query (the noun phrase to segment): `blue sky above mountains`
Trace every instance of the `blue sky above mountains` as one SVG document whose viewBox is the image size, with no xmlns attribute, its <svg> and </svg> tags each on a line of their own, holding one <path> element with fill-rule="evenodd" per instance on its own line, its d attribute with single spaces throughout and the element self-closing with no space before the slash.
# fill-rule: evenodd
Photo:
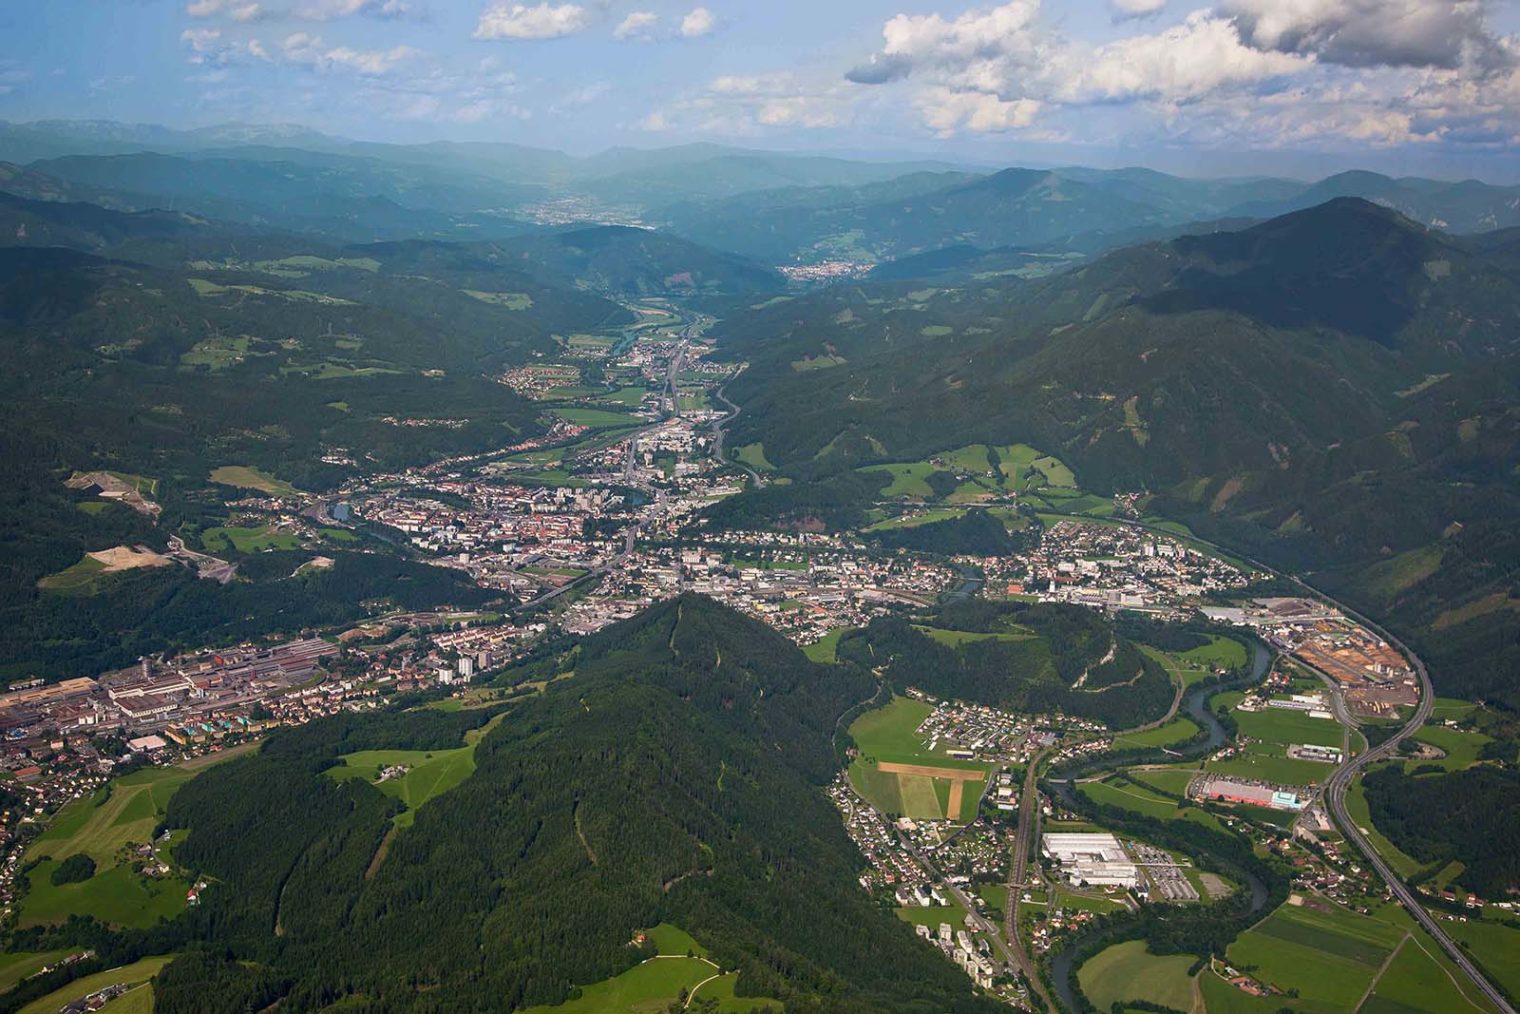
<svg viewBox="0 0 1520 1014">
<path fill-rule="evenodd" d="M 700 138 L 769 148 L 932 153 L 990 163 L 1056 161 L 1147 164 L 1186 171 L 1321 171 L 1348 165 L 1509 178 L 1520 174 L 1520 5 L 1510 0 L 1024 0 L 968 6 L 953 0 L 591 0 L 527 3 L 461 0 L 48 0 L 0 5 L 0 119 L 101 118 L 192 126 L 232 121 L 299 124 L 335 134 L 385 140 L 505 140 L 582 152 L 617 144 L 655 146 Z"/>
</svg>

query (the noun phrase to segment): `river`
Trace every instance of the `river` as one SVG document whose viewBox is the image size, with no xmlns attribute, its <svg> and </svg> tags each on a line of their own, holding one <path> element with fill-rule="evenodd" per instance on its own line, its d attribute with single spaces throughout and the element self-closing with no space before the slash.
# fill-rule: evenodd
<svg viewBox="0 0 1520 1014">
<path fill-rule="evenodd" d="M 1210 753 L 1226 742 L 1225 730 L 1214 713 L 1207 706 L 1209 698 L 1230 688 L 1218 686 L 1200 686 L 1187 694 L 1183 705 L 1189 717 L 1208 733 L 1208 741 L 1201 747 L 1193 747 L 1199 754 Z M 1056 996 L 1061 1006 L 1069 1011 L 1078 1009 L 1075 995 L 1072 989 L 1072 966 L 1077 955 L 1072 948 L 1063 948 L 1052 960 L 1051 970 Z M 1250 685 L 1258 684 L 1266 675 L 1271 663 L 1271 655 L 1264 645 L 1254 639 L 1250 642 L 1252 652 Z M 1247 872 L 1246 878 L 1251 904 L 1250 911 L 1254 915 L 1263 909 L 1268 899 L 1268 888 L 1257 878 Z M 1054 782 L 1057 793 L 1065 796 L 1069 791 L 1065 782 Z"/>
</svg>

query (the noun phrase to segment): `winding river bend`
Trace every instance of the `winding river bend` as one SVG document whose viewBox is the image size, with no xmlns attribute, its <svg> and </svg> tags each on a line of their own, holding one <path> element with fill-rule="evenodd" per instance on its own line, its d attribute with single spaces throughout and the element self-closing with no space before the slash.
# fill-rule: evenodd
<svg viewBox="0 0 1520 1014">
<path fill-rule="evenodd" d="M 1208 734 L 1206 741 L 1189 748 L 1189 756 L 1199 756 L 1211 753 L 1225 743 L 1227 738 L 1224 728 L 1207 704 L 1211 697 L 1240 686 L 1255 685 L 1264 680 L 1271 663 L 1272 655 L 1261 642 L 1253 639 L 1249 642 L 1252 654 L 1249 681 L 1213 686 L 1200 686 L 1190 691 L 1184 698 L 1183 711 Z M 1064 1009 L 1077 1010 L 1078 1006 L 1073 986 L 1073 965 L 1080 949 L 1067 947 L 1057 952 L 1051 963 L 1051 976 L 1058 1001 Z M 1254 916 L 1265 907 L 1269 894 L 1266 885 L 1253 875 L 1245 873 L 1246 886 L 1250 894 L 1250 911 Z M 1051 783 L 1057 794 L 1069 800 L 1071 790 L 1067 782 L 1058 781 Z"/>
</svg>

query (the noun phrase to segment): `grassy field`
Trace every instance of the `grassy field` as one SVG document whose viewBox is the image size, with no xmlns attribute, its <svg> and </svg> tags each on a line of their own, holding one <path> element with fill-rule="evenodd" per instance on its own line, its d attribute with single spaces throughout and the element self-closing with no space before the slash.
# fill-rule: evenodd
<svg viewBox="0 0 1520 1014">
<path fill-rule="evenodd" d="M 1235 966 L 1255 966 L 1254 977 L 1282 989 L 1297 988 L 1300 999 L 1293 1007 L 1305 1011 L 1345 1011 L 1355 1009 L 1382 966 L 1402 940 L 1405 931 L 1385 922 L 1360 915 L 1313 898 L 1317 906 L 1285 904 L 1230 945 L 1226 955 Z"/>
<path fill-rule="evenodd" d="M 964 928 L 965 910 L 962 906 L 952 900 L 948 906 L 912 906 L 900 907 L 895 910 L 899 918 L 911 925 L 927 925 L 936 930 L 941 923 L 949 923 L 955 929 Z"/>
<path fill-rule="evenodd" d="M 831 630 L 818 641 L 804 647 L 803 652 L 811 661 L 827 664 L 833 664 L 837 658 L 837 649 L 840 639 L 853 628 L 842 627 Z"/>
<path fill-rule="evenodd" d="M 962 509 L 950 508 L 937 508 L 878 521 L 866 527 L 863 531 L 869 532 L 916 527 L 930 523 L 958 518 L 966 512 Z"/>
<path fill-rule="evenodd" d="M 888 498 L 904 497 L 908 498 L 927 499 L 934 497 L 933 491 L 925 481 L 926 477 L 939 470 L 938 466 L 926 461 L 898 463 L 871 466 L 862 470 L 868 472 L 884 472 L 892 476 L 892 481 L 882 490 L 882 495 Z"/>
<path fill-rule="evenodd" d="M 974 818 L 987 769 L 986 765 L 946 758 L 942 752 L 931 753 L 921 744 L 916 729 L 932 711 L 931 705 L 910 698 L 896 697 L 887 706 L 864 713 L 848 729 L 861 754 L 849 767 L 849 776 L 856 792 L 885 813 L 906 815 L 915 819 L 952 819 L 962 821 Z M 881 771 L 880 763 L 905 764 L 979 772 L 982 777 L 962 781 L 960 810 L 948 814 L 952 780 L 921 773 Z"/>
<path fill-rule="evenodd" d="M 201 533 L 201 544 L 206 551 L 212 553 L 222 553 L 232 549 L 240 553 L 249 554 L 273 549 L 290 550 L 300 548 L 301 540 L 291 533 L 278 531 L 272 526 L 258 527 L 215 527 L 207 529 Z"/>
<path fill-rule="evenodd" d="M 279 495 L 293 496 L 298 494 L 297 490 L 289 484 L 250 466 L 229 465 L 216 468 L 210 474 L 210 481 L 218 484 L 259 491 Z"/>
<path fill-rule="evenodd" d="M 624 413 L 592 408 L 568 407 L 564 408 L 555 408 L 553 412 L 570 423 L 593 428 L 602 428 L 626 426 L 637 420 Z"/>
<path fill-rule="evenodd" d="M 884 707 L 868 711 L 855 720 L 849 727 L 849 733 L 864 756 L 917 755 L 922 749 L 916 730 L 934 710 L 929 704 L 907 697 L 895 697 Z"/>
<path fill-rule="evenodd" d="M 480 729 L 466 733 L 465 745 L 452 749 L 431 751 L 409 750 L 370 750 L 344 755 L 342 765 L 327 769 L 330 775 L 339 780 L 362 778 L 370 781 L 384 794 L 402 802 L 408 808 L 393 819 L 397 827 L 409 827 L 414 821 L 417 810 L 427 802 L 463 782 L 475 771 L 475 748 L 481 738 L 498 724 L 503 716 L 498 715 Z M 403 776 L 376 782 L 382 768 L 405 765 L 408 769 Z"/>
<path fill-rule="evenodd" d="M 1437 725 L 1428 725 L 1420 729 L 1414 737 L 1416 741 L 1434 746 L 1444 751 L 1446 756 L 1438 760 L 1412 760 L 1406 762 L 1405 767 L 1411 770 L 1417 766 L 1434 764 L 1448 771 L 1461 770 L 1477 762 L 1479 752 L 1484 745 L 1492 741 L 1491 737 L 1479 732 L 1458 729 Z"/>
<path fill-rule="evenodd" d="M 1177 800 L 1141 784 L 1109 778 L 1102 781 L 1081 783 L 1081 791 L 1095 802 L 1119 807 L 1140 814 L 1166 820 L 1189 820 L 1220 831 L 1224 828 L 1212 813 L 1198 806 L 1179 807 Z M 1193 772 L 1176 772 L 1177 777 L 1164 777 L 1151 780 L 1153 775 L 1172 776 L 1173 772 L 1138 771 L 1133 775 L 1138 780 L 1179 795 L 1183 793 Z"/>
<path fill-rule="evenodd" d="M 1283 709 L 1265 709 L 1253 712 L 1234 710 L 1241 735 L 1251 740 L 1239 755 L 1223 760 L 1211 760 L 1205 765 L 1208 771 L 1288 785 L 1306 785 L 1320 783 L 1333 769 L 1332 765 L 1290 758 L 1287 754 L 1289 745 L 1304 744 L 1338 747 L 1343 745 L 1343 728 L 1333 720 L 1310 717 L 1307 713 Z M 1222 700 L 1235 701 L 1235 695 L 1223 695 Z"/>
<path fill-rule="evenodd" d="M 94 558 L 86 555 L 77 562 L 61 571 L 46 576 L 37 581 L 37 585 L 41 590 L 67 595 L 89 595 L 94 593 L 105 576 L 105 564 Z"/>
<path fill-rule="evenodd" d="M 525 1014 L 602 1014 L 606 1012 L 628 1012 L 632 1014 L 664 1014 L 684 989 L 695 998 L 717 1000 L 723 1014 L 740 1014 L 767 1003 L 780 1010 L 779 1002 L 762 998 L 735 996 L 738 973 L 720 974 L 718 967 L 706 958 L 707 951 L 680 928 L 667 924 L 662 924 L 646 932 L 660 953 L 616 977 L 583 987 L 580 997 L 559 1005 L 527 1008 Z"/>
<path fill-rule="evenodd" d="M 28 848 L 26 860 L 39 862 L 28 874 L 30 888 L 20 902 L 19 921 L 25 926 L 62 922 L 71 914 L 91 914 L 109 924 L 128 927 L 150 927 L 161 917 L 172 917 L 183 908 L 186 883 L 175 876 L 158 880 L 138 877 L 120 858 L 127 843 L 148 843 L 174 792 L 203 768 L 251 750 L 256 744 L 249 744 L 194 759 L 172 768 L 154 767 L 136 771 L 112 782 L 110 793 L 76 800 L 62 808 L 48 827 Z M 54 885 L 50 876 L 60 861 L 74 854 L 88 854 L 96 863 L 96 875 L 83 882 Z"/>
<path fill-rule="evenodd" d="M 1160 956 L 1150 954 L 1145 941 L 1137 940 L 1111 946 L 1084 962 L 1078 971 L 1078 981 L 1084 994 L 1100 1010 L 1109 1010 L 1114 1004 L 1134 1000 L 1143 1000 L 1181 1010 L 1189 1010 L 1192 1005 L 1192 984 L 1186 972 L 1195 959 L 1187 954 Z"/>
<path fill-rule="evenodd" d="M 171 955 L 143 959 L 132 964 L 82 977 L 57 990 L 21 1008 L 19 1014 L 54 1014 L 64 1005 L 98 990 L 117 983 L 137 984 L 146 983 L 173 959 Z M 150 1003 L 147 1007 L 141 1006 L 142 998 L 133 995 L 140 991 L 135 990 L 102 1008 L 115 1014 L 130 1014 L 134 1011 L 151 1010 L 151 990 L 148 991 Z"/>
<path fill-rule="evenodd" d="M 1178 657 L 1185 662 L 1197 665 L 1230 669 L 1244 666 L 1249 658 L 1246 647 L 1235 639 L 1221 635 L 1211 635 L 1211 643 L 1180 653 Z"/>
<path fill-rule="evenodd" d="M 504 308 L 513 311 L 522 311 L 531 308 L 533 304 L 532 297 L 525 293 L 511 292 L 497 292 L 463 289 L 463 293 L 479 301 Z"/>
<path fill-rule="evenodd" d="M 733 449 L 733 458 L 759 471 L 766 472 L 775 470 L 775 466 L 767 459 L 763 444 L 758 442 L 737 447 Z"/>
<path fill-rule="evenodd" d="M 1141 732 L 1117 733 L 1114 738 L 1114 748 L 1118 750 L 1134 748 L 1159 746 L 1163 747 L 1187 741 L 1198 732 L 1198 726 L 1187 717 L 1178 717 L 1164 725 Z"/>
<path fill-rule="evenodd" d="M 1479 1011 L 1488 1009 L 1470 1001 L 1453 985 L 1447 970 L 1427 947 L 1435 947 L 1416 936 L 1409 936 L 1399 946 L 1392 959 L 1377 980 L 1372 995 L 1361 1009 L 1369 1014 L 1377 1012 L 1396 1014 L 1411 1010 L 1442 1012 L 1465 1010 Z"/>
<path fill-rule="evenodd" d="M 1442 926 L 1453 938 L 1463 945 L 1494 979 L 1513 996 L 1520 995 L 1520 930 L 1500 923 L 1481 920 L 1470 920 L 1464 923 L 1443 922 Z"/>
<path fill-rule="evenodd" d="M 1005 632 L 1001 633 L 970 632 L 944 629 L 920 625 L 915 625 L 915 629 L 941 644 L 956 647 L 964 644 L 988 640 L 1007 641 L 1020 641 L 1029 640 L 1038 635 L 1031 633 Z"/>
<path fill-rule="evenodd" d="M 82 948 L 66 948 L 42 952 L 21 952 L 0 954 L 0 992 L 7 991 L 45 966 L 73 953 L 78 953 Z"/>
</svg>

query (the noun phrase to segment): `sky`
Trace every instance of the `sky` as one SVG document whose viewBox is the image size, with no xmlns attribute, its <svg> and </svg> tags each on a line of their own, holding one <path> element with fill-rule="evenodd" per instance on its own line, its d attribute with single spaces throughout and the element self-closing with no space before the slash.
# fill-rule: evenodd
<svg viewBox="0 0 1520 1014">
<path fill-rule="evenodd" d="M 303 0 L 0 0 L 0 120 L 103 119 L 192 127 L 232 122 L 300 125 L 345 137 L 402 142 L 442 139 L 506 141 L 585 154 L 614 145 L 655 147 L 701 139 L 769 149 L 930 156 L 982 164 L 1143 165 L 1197 175 L 1284 173 L 1306 176 L 1350 167 L 1507 181 L 1520 179 L 1520 0 L 1021 0 L 970 5 L 953 0 Z"/>
</svg>

